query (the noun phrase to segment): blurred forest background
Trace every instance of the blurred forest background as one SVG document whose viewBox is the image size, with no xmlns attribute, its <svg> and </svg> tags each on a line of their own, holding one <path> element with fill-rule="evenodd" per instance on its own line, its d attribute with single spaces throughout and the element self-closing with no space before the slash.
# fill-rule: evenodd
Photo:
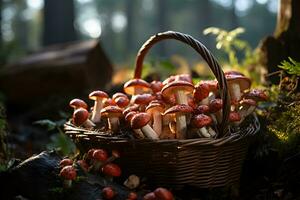
<svg viewBox="0 0 300 200">
<path fill-rule="evenodd" d="M 275 27 L 278 0 L 272 0 L 162 0 L 126 0 L 122 1 L 112 0 L 32 0 L 0 0 L 0 47 L 1 45 L 0 56 L 1 65 L 14 61 L 29 53 L 38 51 L 44 46 L 78 40 L 86 40 L 92 38 L 99 38 L 102 46 L 113 64 L 117 66 L 129 66 L 133 64 L 134 57 L 142 43 L 150 36 L 161 31 L 174 30 L 190 34 L 204 43 L 221 59 L 223 55 L 216 51 L 214 38 L 210 36 L 204 36 L 202 32 L 205 28 L 213 26 L 229 30 L 239 27 L 244 27 L 246 31 L 241 38 L 249 42 L 254 49 L 263 37 L 272 34 Z M 167 44 L 163 43 L 154 48 L 152 56 L 166 58 L 176 53 L 192 61 L 200 58 L 194 54 L 190 55 L 190 52 L 175 43 Z"/>
</svg>

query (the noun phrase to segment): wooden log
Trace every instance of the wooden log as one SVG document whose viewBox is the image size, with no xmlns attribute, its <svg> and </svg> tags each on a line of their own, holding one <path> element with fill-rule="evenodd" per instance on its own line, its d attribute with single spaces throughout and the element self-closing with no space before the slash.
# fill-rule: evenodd
<svg viewBox="0 0 300 200">
<path fill-rule="evenodd" d="M 110 81 L 111 79 L 113 68 L 107 57 L 101 47 L 99 41 L 95 40 L 88 40 L 90 41 L 69 43 L 65 44 L 52 46 L 24 58 L 16 62 L 3 67 L 0 71 L 0 91 L 4 93 L 9 103 L 19 105 L 31 105 L 41 101 L 52 95 L 57 95 L 65 97 L 69 95 L 74 96 L 78 96 L 85 94 L 94 89 L 104 89 Z"/>
</svg>

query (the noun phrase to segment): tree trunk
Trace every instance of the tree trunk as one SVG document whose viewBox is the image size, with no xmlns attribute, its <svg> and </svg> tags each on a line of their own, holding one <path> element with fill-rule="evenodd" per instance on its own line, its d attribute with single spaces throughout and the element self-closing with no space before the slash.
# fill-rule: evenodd
<svg viewBox="0 0 300 200">
<path fill-rule="evenodd" d="M 74 4 L 73 0 L 44 0 L 44 24 L 43 41 L 44 45 L 56 44 L 61 43 L 68 42 L 76 40 L 76 35 L 74 27 L 74 16 L 75 18 L 74 9 Z"/>
</svg>

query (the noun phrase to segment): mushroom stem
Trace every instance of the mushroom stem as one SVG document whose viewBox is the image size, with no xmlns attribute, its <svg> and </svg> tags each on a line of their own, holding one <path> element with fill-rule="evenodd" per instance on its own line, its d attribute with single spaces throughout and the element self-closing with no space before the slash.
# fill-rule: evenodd
<svg viewBox="0 0 300 200">
<path fill-rule="evenodd" d="M 187 96 L 184 91 L 179 90 L 175 93 L 177 104 L 183 104 L 188 105 L 188 101 Z"/>
<path fill-rule="evenodd" d="M 142 131 L 140 130 L 142 129 L 133 129 L 133 130 L 135 134 L 134 134 L 136 138 L 141 139 L 145 138 L 145 137 Z"/>
<path fill-rule="evenodd" d="M 209 103 L 209 97 L 208 97 L 204 98 L 204 99 L 200 101 L 200 105 L 208 105 Z"/>
<path fill-rule="evenodd" d="M 187 127 L 186 120 L 186 116 L 183 114 L 176 114 L 176 138 L 179 139 L 185 139 L 186 137 L 186 131 Z"/>
<path fill-rule="evenodd" d="M 155 111 L 154 113 L 153 111 L 153 129 L 157 134 L 159 137 L 162 131 L 162 117 L 160 112 L 159 111 Z"/>
<path fill-rule="evenodd" d="M 211 136 L 211 137 L 215 137 L 216 136 L 216 132 L 210 127 L 208 127 L 208 131 Z"/>
<path fill-rule="evenodd" d="M 238 101 L 241 99 L 241 94 L 240 85 L 235 83 L 231 84 L 231 91 L 232 96 L 231 98 Z"/>
<path fill-rule="evenodd" d="M 114 132 L 116 132 L 118 129 L 119 125 L 119 121 L 118 117 L 112 117 L 114 116 L 108 118 L 109 124 L 109 129 L 113 131 Z"/>
<path fill-rule="evenodd" d="M 154 140 L 159 139 L 159 138 L 156 132 L 151 128 L 149 124 L 147 124 L 141 128 L 142 132 L 146 135 L 146 137 Z"/>
<path fill-rule="evenodd" d="M 103 106 L 103 104 L 102 99 L 97 99 L 94 104 L 94 108 L 91 119 L 94 123 L 97 123 L 101 121 L 101 110 Z"/>
<path fill-rule="evenodd" d="M 242 123 L 248 115 L 249 115 L 254 112 L 254 111 L 256 107 L 257 106 L 245 106 L 247 107 L 242 107 L 240 111 L 239 110 L 240 117 L 241 115 L 241 120 L 237 123 L 238 125 Z"/>
<path fill-rule="evenodd" d="M 208 131 L 206 127 L 203 127 L 198 130 L 198 135 L 201 137 L 206 137 L 207 138 L 211 137 L 211 136 Z"/>
<path fill-rule="evenodd" d="M 91 128 L 96 126 L 91 120 L 87 119 L 83 124 L 83 126 L 87 128 Z"/>
<path fill-rule="evenodd" d="M 64 180 L 63 184 L 65 188 L 71 188 L 72 184 L 72 180 Z"/>
</svg>

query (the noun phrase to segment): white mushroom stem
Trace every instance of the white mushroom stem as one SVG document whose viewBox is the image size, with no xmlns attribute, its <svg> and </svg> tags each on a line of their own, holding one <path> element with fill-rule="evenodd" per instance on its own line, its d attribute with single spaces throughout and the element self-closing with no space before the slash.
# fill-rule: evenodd
<svg viewBox="0 0 300 200">
<path fill-rule="evenodd" d="M 186 120 L 186 116 L 184 114 L 178 113 L 176 115 L 176 138 L 179 139 L 185 139 L 186 137 L 186 131 L 187 127 Z"/>
<path fill-rule="evenodd" d="M 240 114 L 241 118 L 241 120 L 237 123 L 238 125 L 244 121 L 247 116 L 254 112 L 254 111 L 256 107 L 257 106 L 244 106 L 237 112 Z"/>
<path fill-rule="evenodd" d="M 210 100 L 209 101 L 209 96 L 200 101 L 200 105 L 208 105 Z"/>
<path fill-rule="evenodd" d="M 112 116 L 108 118 L 109 125 L 109 129 L 113 131 L 114 132 L 116 132 L 118 130 L 119 126 L 119 118 L 117 117 Z"/>
<path fill-rule="evenodd" d="M 153 129 L 157 134 L 159 137 L 162 131 L 162 116 L 160 112 L 158 111 L 154 111 L 153 114 Z"/>
<path fill-rule="evenodd" d="M 101 112 L 103 105 L 102 99 L 97 99 L 96 101 L 95 99 L 94 108 L 92 114 L 91 120 L 95 123 L 97 123 L 101 121 Z"/>
<path fill-rule="evenodd" d="M 180 90 L 179 90 L 175 92 L 176 100 L 177 104 L 183 104 L 188 105 L 188 101 L 187 96 L 184 91 Z"/>
<path fill-rule="evenodd" d="M 140 130 L 142 129 L 133 129 L 134 133 L 135 133 L 135 137 L 139 138 L 137 139 L 141 139 L 145 138 L 145 137 L 142 131 Z"/>
<path fill-rule="evenodd" d="M 207 128 L 205 127 L 203 127 L 199 129 L 198 132 L 197 132 L 200 137 L 203 137 L 210 138 L 211 136 L 209 133 Z"/>
<path fill-rule="evenodd" d="M 143 126 L 141 129 L 143 133 L 144 133 L 146 137 L 154 140 L 160 139 L 159 138 L 157 134 L 151 127 L 148 123 L 147 125 Z"/>
<path fill-rule="evenodd" d="M 216 132 L 210 127 L 208 127 L 208 131 L 211 136 L 211 137 L 215 137 L 216 136 Z"/>
<path fill-rule="evenodd" d="M 91 120 L 87 119 L 83 124 L 84 127 L 87 128 L 91 128 L 96 126 Z"/>
<path fill-rule="evenodd" d="M 65 188 L 71 188 L 72 184 L 72 180 L 64 180 L 64 184 L 63 182 Z"/>
<path fill-rule="evenodd" d="M 231 84 L 231 91 L 232 97 L 230 97 L 234 100 L 235 100 L 239 101 L 241 98 L 241 94 L 240 85 L 236 83 L 232 83 L 234 84 Z"/>
</svg>

